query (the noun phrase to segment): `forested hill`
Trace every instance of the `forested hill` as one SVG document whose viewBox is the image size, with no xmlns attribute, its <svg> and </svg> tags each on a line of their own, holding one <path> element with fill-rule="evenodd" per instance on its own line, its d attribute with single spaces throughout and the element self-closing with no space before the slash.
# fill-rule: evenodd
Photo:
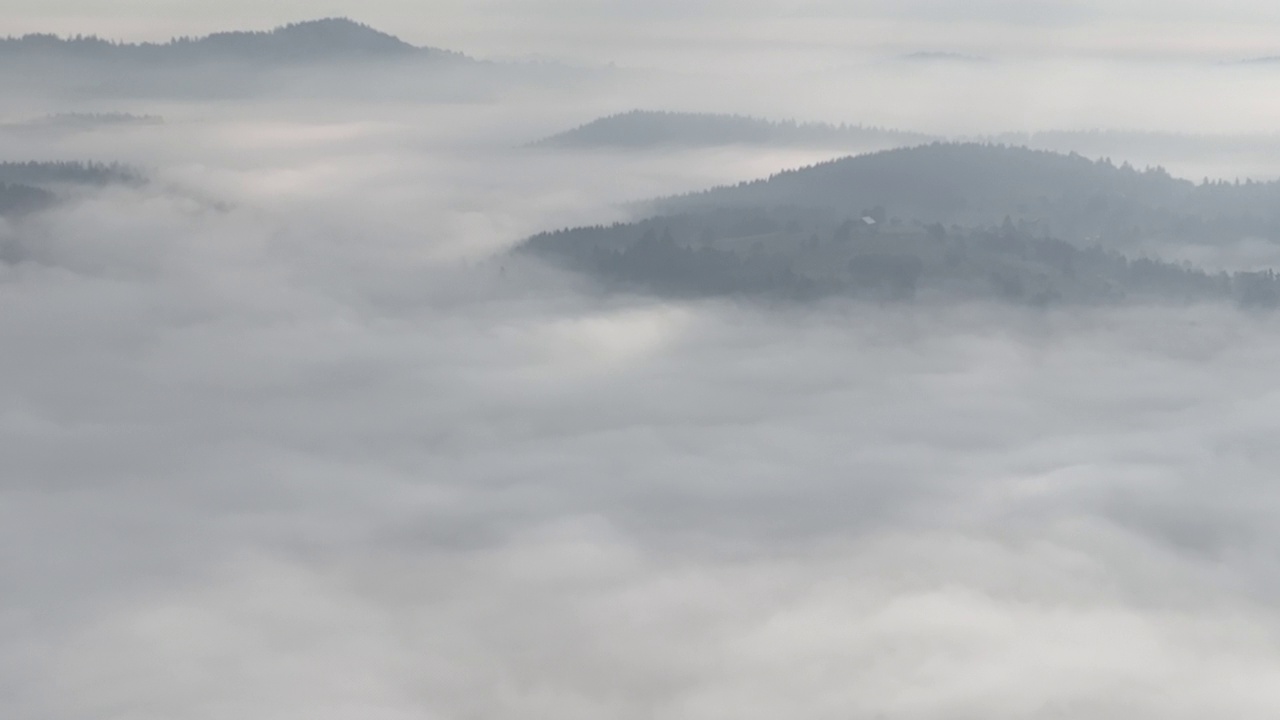
<svg viewBox="0 0 1280 720">
<path fill-rule="evenodd" d="M 1008 224 L 998 228 L 879 227 L 858 221 L 837 222 L 793 209 L 786 211 L 720 210 L 654 218 L 636 223 L 574 229 L 537 235 L 518 247 L 517 253 L 531 254 L 593 278 L 606 288 L 680 298 L 726 296 L 805 300 L 837 296 L 879 301 L 936 300 L 985 300 L 1035 305 L 1227 301 L 1249 307 L 1272 308 L 1280 304 L 1280 279 L 1272 272 L 1209 272 L 1183 265 L 1127 256 L 1097 247 L 1083 248 Z"/>
<path fill-rule="evenodd" d="M 708 147 L 726 145 L 770 145 L 775 146 L 842 147 L 846 148 L 911 144 L 929 141 L 929 137 L 921 134 L 855 125 L 839 125 L 777 121 L 734 115 L 634 110 L 601 118 L 537 142 L 536 146 L 570 148 L 616 148 L 631 149 L 661 147 Z"/>
<path fill-rule="evenodd" d="M 1280 186 L 1273 184 L 1192 184 L 1157 169 L 1142 171 L 1078 157 L 1012 148 L 975 145 L 932 145 L 842 160 L 779 175 L 769 179 L 656 203 L 658 215 L 635 223 L 565 230 L 533 236 L 517 249 L 593 277 L 607 287 L 677 296 L 735 295 L 804 299 L 840 295 L 888 301 L 914 298 L 985 299 L 1040 305 L 1127 301 L 1230 301 L 1259 308 L 1280 304 L 1280 282 L 1272 271 L 1215 272 L 1149 258 L 1140 240 L 1160 237 L 1174 248 L 1185 242 L 1211 244 L 1247 238 L 1280 238 Z"/>
<path fill-rule="evenodd" d="M 139 185 L 146 181 L 144 175 L 136 169 L 120 164 L 73 162 L 0 162 L 0 217 L 14 217 L 46 209 L 55 205 L 75 187 L 95 188 L 110 185 Z"/>
<path fill-rule="evenodd" d="M 459 54 L 431 48 L 416 47 L 388 34 L 345 18 L 329 18 L 290 24 L 263 32 L 242 31 L 218 33 L 206 36 L 177 38 L 165 43 L 119 43 L 93 36 L 60 37 L 46 34 L 35 34 L 0 39 L 0 61 L 49 61 L 54 60 L 87 62 L 191 64 L 205 62 L 295 63 L 331 60 L 433 58 L 463 59 Z"/>
<path fill-rule="evenodd" d="M 668 213 L 715 207 L 761 208 L 775 206 L 798 206 L 846 216 L 874 207 L 884 207 L 887 217 L 908 221 L 977 227 L 999 225 L 1008 217 L 1015 223 L 1033 225 L 1038 232 L 1078 243 L 1096 243 L 1121 249 L 1154 239 L 1206 242 L 1246 236 L 1280 240 L 1280 183 L 1196 183 L 1174 178 L 1160 168 L 1142 170 L 1108 161 L 1000 145 L 937 143 L 841 159 L 730 187 L 658 201 L 654 211 Z"/>
</svg>

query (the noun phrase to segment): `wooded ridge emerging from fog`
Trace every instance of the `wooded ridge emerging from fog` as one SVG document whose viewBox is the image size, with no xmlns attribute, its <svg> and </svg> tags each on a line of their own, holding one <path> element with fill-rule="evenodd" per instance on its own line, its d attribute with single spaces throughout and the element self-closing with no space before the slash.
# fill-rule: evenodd
<svg viewBox="0 0 1280 720">
<path fill-rule="evenodd" d="M 411 45 L 391 35 L 345 18 L 327 18 L 288 24 L 265 32 L 245 31 L 222 32 L 200 37 L 181 37 L 162 43 L 120 43 L 93 36 L 61 37 L 49 34 L 31 34 L 18 37 L 0 38 L 0 59 L 97 61 L 149 63 L 155 62 L 184 63 L 212 61 L 257 62 L 299 62 L 324 60 L 438 58 L 464 59 L 460 53 Z"/>
<path fill-rule="evenodd" d="M 14 217 L 49 208 L 59 200 L 58 190 L 74 186 L 101 187 L 114 184 L 139 185 L 145 181 L 145 176 L 137 169 L 116 163 L 67 162 L 0 162 L 0 217 Z"/>
<path fill-rule="evenodd" d="M 701 112 L 681 112 L 635 109 L 604 116 L 533 142 L 529 146 L 550 149 L 604 149 L 633 150 L 730 146 L 801 147 L 839 149 L 860 152 L 933 142 L 1000 144 L 1063 152 L 1077 151 L 1093 154 L 1141 153 L 1153 157 L 1167 157 L 1186 152 L 1255 155 L 1262 149 L 1280 153 L 1280 135 L 1219 135 L 1127 130 L 1047 130 L 1032 132 L 1007 132 L 977 135 L 944 135 L 850 123 L 805 122 L 789 119 L 775 120 L 743 115 Z"/>
<path fill-rule="evenodd" d="M 858 125 L 774 121 L 739 115 L 634 110 L 604 117 L 536 142 L 535 146 L 547 147 L 620 148 L 644 148 L 666 146 L 766 145 L 826 147 L 859 145 L 869 143 L 904 144 L 925 142 L 936 138 L 924 134 Z"/>
<path fill-rule="evenodd" d="M 519 249 L 552 259 L 616 287 L 685 296 L 730 294 L 761 295 L 806 299 L 839 293 L 891 301 L 927 296 L 993 298 L 1031 304 L 1112 302 L 1140 298 L 1185 301 L 1227 299 L 1249 306 L 1274 306 L 1280 298 L 1280 285 L 1271 271 L 1219 273 L 1143 257 L 1140 248 L 1214 245 L 1249 238 L 1280 242 L 1280 183 L 1195 183 L 1174 178 L 1160 168 L 1140 170 L 1108 161 L 998 145 L 937 143 L 841 159 L 741 184 L 653 202 L 651 218 L 639 222 L 545 233 L 531 238 Z"/>
</svg>

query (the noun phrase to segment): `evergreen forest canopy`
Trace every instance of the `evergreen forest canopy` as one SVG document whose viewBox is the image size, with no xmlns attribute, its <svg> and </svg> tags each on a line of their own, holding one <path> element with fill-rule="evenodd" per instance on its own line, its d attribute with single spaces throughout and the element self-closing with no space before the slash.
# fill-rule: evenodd
<svg viewBox="0 0 1280 720">
<path fill-rule="evenodd" d="M 75 186 L 97 188 L 115 184 L 138 185 L 145 182 L 145 177 L 138 169 L 114 163 L 71 162 L 0 162 L 0 217 L 15 217 L 49 208 L 57 203 L 61 197 L 60 192 Z"/>
<path fill-rule="evenodd" d="M 1006 217 L 1043 235 L 1056 237 L 1078 244 L 1097 244 L 1118 250 L 1158 242 L 1213 243 L 1232 236 L 1280 239 L 1280 182 L 1193 182 L 1175 178 L 1160 167 L 1142 169 L 1068 154 L 999 145 L 936 143 L 840 159 L 750 182 L 655 202 L 655 211 L 668 214 L 706 208 L 796 206 L 827 214 L 850 213 L 850 205 L 890 208 L 890 215 L 904 222 L 982 227 L 1000 226 Z"/>
<path fill-rule="evenodd" d="M 0 39 L 0 61 L 39 61 L 60 60 L 85 62 L 189 64 L 207 62 L 293 63 L 329 60 L 439 58 L 462 59 L 462 55 L 449 51 L 414 46 L 391 35 L 345 18 L 329 18 L 288 24 L 266 32 L 244 31 L 221 32 L 206 36 L 176 38 L 165 43 L 120 43 L 93 36 L 61 37 L 49 34 L 34 34 Z"/>
<path fill-rule="evenodd" d="M 894 301 L 920 297 L 982 298 L 1034 304 L 1116 302 L 1126 300 L 1230 300 L 1249 306 L 1272 307 L 1280 300 L 1280 285 L 1272 271 L 1217 273 L 1142 257 L 1135 250 L 1153 243 L 1210 245 L 1251 237 L 1280 243 L 1280 183 L 1194 183 L 1174 178 L 1160 168 L 1142 170 L 1076 156 L 995 145 L 937 143 L 837 160 L 730 187 L 654 202 L 650 219 L 607 227 L 580 228 L 536 235 L 518 248 L 595 277 L 607 286 L 678 296 L 739 295 L 811 299 L 835 294 Z"/>
</svg>

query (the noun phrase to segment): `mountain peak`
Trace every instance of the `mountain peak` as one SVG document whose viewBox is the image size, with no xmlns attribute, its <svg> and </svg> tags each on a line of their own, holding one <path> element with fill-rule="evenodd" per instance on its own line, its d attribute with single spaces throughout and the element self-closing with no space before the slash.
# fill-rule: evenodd
<svg viewBox="0 0 1280 720">
<path fill-rule="evenodd" d="M 390 50 L 411 51 L 418 48 L 392 35 L 345 17 L 332 17 L 286 24 L 271 31 L 274 35 L 298 39 L 311 39 L 316 41 L 335 42 L 372 48 L 376 47 Z"/>
<path fill-rule="evenodd" d="M 280 26 L 264 33 L 242 32 L 228 32 L 216 33 L 197 41 L 216 45 L 226 43 L 242 44 L 255 41 L 277 47 L 287 47 L 292 53 L 321 56 L 358 54 L 369 55 L 404 55 L 418 52 L 418 48 L 396 37 L 345 17 L 332 17 L 298 22 Z"/>
</svg>

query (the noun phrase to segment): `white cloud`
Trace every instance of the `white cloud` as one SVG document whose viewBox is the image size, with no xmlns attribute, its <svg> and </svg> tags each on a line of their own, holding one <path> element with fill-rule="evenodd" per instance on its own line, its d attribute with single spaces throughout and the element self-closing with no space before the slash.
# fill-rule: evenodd
<svg viewBox="0 0 1280 720">
<path fill-rule="evenodd" d="M 0 615 L 0 706 L 12 717 L 196 718 L 645 717 L 1054 717 L 1271 718 L 1277 701 L 1275 527 L 1277 320 L 1214 307 L 1020 311 L 1001 308 L 758 307 L 600 296 L 553 272 L 483 260 L 538 229 L 623 219 L 627 201 L 757 176 L 817 158 L 787 154 L 554 155 L 514 149 L 522 143 L 625 102 L 701 103 L 734 109 L 811 107 L 816 115 L 1003 129 L 1014 116 L 1036 126 L 1130 121 L 1147 127 L 1174 108 L 1130 92 L 1156 77 L 1187 93 L 1209 80 L 1129 69 L 1116 88 L 1090 89 L 1110 66 L 1062 66 L 1064 91 L 1046 99 L 1033 88 L 1039 66 L 946 97 L 983 99 L 977 109 L 930 100 L 970 72 L 866 77 L 876 105 L 797 86 L 778 96 L 697 78 L 678 88 L 631 88 L 583 100 L 507 98 L 504 105 L 415 103 L 162 105 L 167 126 L 51 139 L 0 139 L 4 153 L 127 158 L 153 168 L 155 185 L 92 196 L 4 230 L 27 260 L 0 266 L 0 457 L 0 571 L 7 601 Z M 1215 95 L 1227 108 L 1197 107 L 1186 125 L 1219 129 L 1250 108 L 1254 77 Z M 1271 117 L 1263 106 L 1240 123 L 1262 125 Z M 998 105 L 1036 94 L 1018 113 Z"/>
</svg>

